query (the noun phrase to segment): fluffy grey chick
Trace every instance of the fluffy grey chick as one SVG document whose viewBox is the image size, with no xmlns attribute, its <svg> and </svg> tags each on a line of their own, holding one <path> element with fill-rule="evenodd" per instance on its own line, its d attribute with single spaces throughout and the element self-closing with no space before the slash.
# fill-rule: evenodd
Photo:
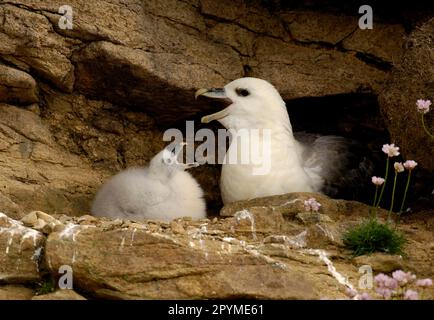
<svg viewBox="0 0 434 320">
<path fill-rule="evenodd" d="M 155 156 L 147 168 L 130 168 L 117 174 L 105 183 L 96 195 L 91 211 L 93 215 L 98 216 L 113 217 L 131 219 L 150 219 L 167 221 L 184 216 L 189 216 L 195 219 L 206 218 L 206 206 L 203 196 L 203 191 L 194 178 L 188 173 L 183 170 L 198 166 L 198 164 L 184 164 L 177 161 L 178 156 L 186 143 L 182 143 L 180 147 L 174 152 L 164 149 Z"/>
</svg>

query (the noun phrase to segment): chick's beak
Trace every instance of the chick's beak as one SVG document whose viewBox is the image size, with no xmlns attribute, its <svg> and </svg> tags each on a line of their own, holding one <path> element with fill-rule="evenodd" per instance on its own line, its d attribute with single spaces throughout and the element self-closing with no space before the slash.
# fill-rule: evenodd
<svg viewBox="0 0 434 320">
<path fill-rule="evenodd" d="M 231 104 L 232 102 L 227 96 L 224 88 L 215 88 L 209 89 L 201 88 L 196 91 L 195 95 L 195 99 L 197 99 L 201 96 L 212 99 L 215 99 L 222 100 L 228 104 Z M 214 120 L 218 120 L 223 118 L 227 116 L 229 112 L 228 108 L 226 108 L 222 110 L 213 114 L 202 117 L 201 122 L 204 123 L 208 123 Z"/>
<path fill-rule="evenodd" d="M 200 164 L 195 162 L 191 163 L 182 163 L 178 162 L 178 158 L 179 156 L 182 152 L 185 146 L 189 145 L 188 144 L 187 142 L 181 142 L 176 148 L 174 153 L 172 154 L 173 156 L 173 160 L 172 158 L 173 163 L 175 163 L 179 166 L 186 170 L 200 166 L 198 165 Z"/>
</svg>

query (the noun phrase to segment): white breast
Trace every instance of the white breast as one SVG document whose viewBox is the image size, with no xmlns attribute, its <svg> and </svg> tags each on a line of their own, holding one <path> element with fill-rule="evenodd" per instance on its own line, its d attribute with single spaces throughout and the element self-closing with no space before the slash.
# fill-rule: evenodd
<svg viewBox="0 0 434 320">
<path fill-rule="evenodd" d="M 236 201 L 244 200 L 273 195 L 277 195 L 292 192 L 310 192 L 314 191 L 311 180 L 304 170 L 301 164 L 299 155 L 297 143 L 286 131 L 276 131 L 271 134 L 270 157 L 268 160 L 264 158 L 262 161 L 269 161 L 269 170 L 264 174 L 254 174 L 256 168 L 257 173 L 259 167 L 266 167 L 263 163 L 259 165 L 247 164 L 223 164 L 220 185 L 222 199 L 225 204 Z M 240 145 L 232 143 L 226 155 L 226 159 L 239 159 L 242 152 Z M 253 147 L 265 147 L 262 139 L 252 140 L 249 141 Z M 235 153 L 239 157 L 234 157 Z"/>
</svg>

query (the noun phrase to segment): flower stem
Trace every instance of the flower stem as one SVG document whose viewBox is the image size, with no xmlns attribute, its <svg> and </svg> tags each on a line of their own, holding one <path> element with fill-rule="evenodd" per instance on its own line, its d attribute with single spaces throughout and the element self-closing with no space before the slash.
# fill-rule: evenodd
<svg viewBox="0 0 434 320">
<path fill-rule="evenodd" d="M 395 193 L 397 179 L 398 173 L 399 172 L 395 171 L 394 183 L 393 186 L 392 195 L 391 204 L 388 215 L 388 223 L 390 220 L 390 218 L 394 203 Z"/>
<path fill-rule="evenodd" d="M 421 117 L 422 123 L 423 128 L 428 135 L 433 139 L 434 139 L 434 135 L 429 132 L 425 125 L 424 116 L 424 115 L 423 113 Z"/>
<path fill-rule="evenodd" d="M 376 220 L 377 216 L 377 209 L 376 205 L 378 194 L 378 185 L 376 185 L 375 192 L 374 200 L 373 205 L 371 209 L 371 218 L 375 218 Z M 375 214 L 373 215 L 372 216 L 372 211 Z"/>
<path fill-rule="evenodd" d="M 380 195 L 376 204 L 375 207 L 378 208 L 382 198 L 387 181 L 388 176 L 389 164 L 389 157 L 387 157 L 386 165 L 385 178 L 383 185 L 381 189 Z"/>
<path fill-rule="evenodd" d="M 403 198 L 399 212 L 399 215 L 401 215 L 403 211 L 404 206 L 407 194 L 410 182 L 411 174 L 412 170 L 410 168 L 408 175 L 406 186 Z"/>
</svg>

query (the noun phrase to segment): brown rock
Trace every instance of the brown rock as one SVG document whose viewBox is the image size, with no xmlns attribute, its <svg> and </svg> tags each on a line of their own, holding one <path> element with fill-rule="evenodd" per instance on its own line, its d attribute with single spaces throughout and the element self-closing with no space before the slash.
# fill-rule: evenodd
<svg viewBox="0 0 434 320">
<path fill-rule="evenodd" d="M 237 212 L 244 209 L 248 209 L 253 207 L 258 208 L 265 208 L 270 207 L 288 216 L 294 217 L 301 212 L 305 212 L 304 201 L 314 197 L 321 205 L 319 213 L 327 213 L 327 214 L 340 211 L 339 202 L 328 197 L 322 194 L 299 192 L 301 193 L 292 193 L 281 195 L 259 198 L 231 203 L 223 207 L 219 214 L 222 216 L 232 216 Z"/>
<path fill-rule="evenodd" d="M 387 127 L 391 135 L 391 141 L 399 146 L 403 155 L 406 159 L 413 159 L 418 162 L 420 166 L 429 171 L 434 171 L 434 159 L 432 155 L 434 151 L 434 140 L 430 138 L 423 129 L 421 122 L 421 114 L 416 111 L 416 101 L 419 99 L 429 99 L 433 100 L 434 74 L 434 58 L 432 43 L 432 39 L 434 35 L 434 19 L 431 19 L 410 34 L 402 60 L 392 71 L 391 75 L 379 97 L 379 102 L 383 113 L 384 113 Z M 434 133 L 434 114 L 432 111 L 425 115 L 425 122 L 427 129 Z"/>
<path fill-rule="evenodd" d="M 26 141 L 21 141 L 27 145 L 20 148 L 22 155 L 30 156 L 32 144 L 38 142 L 49 145 L 52 144 L 51 135 L 48 129 L 37 115 L 32 112 L 9 105 L 0 103 L 0 132 L 4 132 L 8 136 L 8 140 L 12 140 L 19 137 L 21 135 L 21 140 L 28 140 Z M 16 132 L 9 132 L 10 129 L 14 130 Z"/>
<path fill-rule="evenodd" d="M 57 228 L 63 224 L 60 221 L 49 215 L 43 212 L 39 211 L 33 211 L 21 219 L 25 226 L 30 227 L 33 229 L 43 232 L 44 234 L 48 234 L 52 232 Z"/>
<path fill-rule="evenodd" d="M 40 279 L 39 269 L 39 265 L 45 240 L 45 238 L 40 232 L 23 226 L 21 222 L 12 219 L 0 212 L 0 283 L 23 283 L 36 281 Z"/>
<path fill-rule="evenodd" d="M 25 287 L 24 286 L 14 285 L 3 285 L 5 286 L 0 286 L 0 300 L 31 300 L 34 294 L 33 290 Z"/>
<path fill-rule="evenodd" d="M 290 11 L 281 14 L 282 19 L 286 25 L 291 35 L 295 40 L 303 42 L 324 43 L 335 45 L 342 41 L 357 29 L 358 29 L 358 18 L 344 15 L 337 15 L 319 12 L 307 11 Z"/>
<path fill-rule="evenodd" d="M 269 36 L 290 40 L 281 22 L 277 17 L 267 10 L 266 10 L 257 2 L 247 2 L 240 0 L 233 1 L 229 0 L 221 1 L 217 3 L 211 0 L 201 1 L 201 12 L 205 15 L 215 17 L 218 19 L 228 20 L 241 26 L 243 29 L 250 30 L 258 34 L 269 34 Z"/>
<path fill-rule="evenodd" d="M 205 103 L 193 101 L 196 88 L 219 86 L 244 75 L 264 78 L 275 84 L 285 99 L 316 97 L 363 92 L 380 92 L 388 72 L 367 61 L 394 63 L 400 53 L 403 31 L 401 25 L 375 24 L 373 32 L 358 30 L 354 17 L 311 11 L 271 11 L 262 6 L 261 1 L 116 1 L 67 1 L 74 9 L 73 30 L 59 29 L 59 3 L 55 0 L 10 0 L 0 4 L 0 71 L 0 101 L 19 105 L 34 104 L 22 108 L 0 103 L 0 210 L 18 219 L 35 210 L 74 216 L 88 214 L 92 199 L 97 189 L 107 178 L 125 167 L 146 164 L 163 146 L 162 133 L 167 125 L 183 127 L 182 121 L 210 109 Z M 55 277 L 61 264 L 72 264 L 78 287 L 97 297 L 140 298 L 234 298 L 239 297 L 280 298 L 343 297 L 343 286 L 329 271 L 330 263 L 354 285 L 359 274 L 340 244 L 341 232 L 369 216 L 369 207 L 360 203 L 329 199 L 321 195 L 293 194 L 239 203 L 222 209 L 223 218 L 199 221 L 184 219 L 171 224 L 100 220 L 58 217 L 64 224 L 55 223 L 45 215 L 32 214 L 24 219 L 27 225 L 51 234 L 47 249 L 47 267 Z M 432 84 L 430 42 L 432 23 L 428 22 L 419 30 L 414 31 L 402 64 L 397 66 L 380 100 L 394 142 L 398 141 L 406 157 L 413 157 L 425 168 L 432 169 L 428 142 L 422 138 L 417 114 L 413 119 L 408 109 L 419 98 L 430 98 Z M 32 257 L 44 240 L 41 233 L 1 218 L 0 247 L 0 273 L 7 276 L 3 281 L 35 281 L 40 277 Z M 409 269 L 432 277 L 431 253 L 433 240 L 431 230 L 422 224 L 416 233 L 413 222 L 403 227 L 411 242 Z M 219 167 L 203 166 L 192 171 L 204 188 L 208 203 L 220 208 L 218 189 Z M 304 213 L 303 201 L 313 195 L 322 205 L 319 214 Z M 429 113 L 426 117 L 428 126 L 433 125 Z M 31 239 L 34 233 L 37 240 L 35 246 Z"/>
<path fill-rule="evenodd" d="M 3 22 L 0 28 L 0 55 L 7 61 L 27 70 L 32 69 L 39 76 L 48 80 L 58 88 L 65 91 L 72 91 L 74 80 L 74 68 L 68 58 L 71 52 L 71 46 L 77 42 L 59 35 L 53 30 L 52 25 L 44 15 L 39 12 L 27 10 L 11 4 L 2 4 L 0 7 L 0 16 L 3 16 Z"/>
<path fill-rule="evenodd" d="M 363 265 L 369 265 L 375 273 L 375 274 L 380 273 L 390 273 L 396 270 L 406 270 L 406 264 L 402 256 L 384 254 L 382 253 L 376 253 L 369 255 L 365 255 L 354 258 L 353 262 L 357 267 L 361 267 Z"/>
<path fill-rule="evenodd" d="M 300 220 L 303 224 L 310 224 L 323 222 L 327 223 L 332 221 L 329 216 L 315 212 L 301 212 L 296 215 L 296 218 Z"/>
<path fill-rule="evenodd" d="M 400 61 L 403 51 L 403 47 L 407 36 L 403 26 L 398 24 L 392 24 L 388 25 L 379 23 L 374 23 L 373 29 L 369 29 L 363 30 L 358 28 L 354 33 L 343 41 L 343 48 L 350 50 L 354 50 L 358 52 L 378 58 L 380 60 L 394 64 L 398 63 Z"/>
<path fill-rule="evenodd" d="M 0 64 L 0 102 L 12 103 L 21 104 L 29 104 L 34 103 L 39 101 L 36 81 L 28 74 L 22 71 Z"/>
<path fill-rule="evenodd" d="M 94 42 L 76 54 L 74 58 L 77 64 L 77 89 L 84 94 L 96 97 L 103 95 L 109 100 L 121 105 L 139 106 L 145 110 L 151 115 L 166 123 L 173 122 L 179 119 L 179 112 L 183 113 L 184 118 L 200 110 L 200 104 L 194 101 L 194 90 L 199 87 L 216 84 L 223 85 L 231 80 L 242 76 L 242 66 L 239 58 L 235 52 L 228 47 L 211 43 L 195 38 L 184 35 L 187 47 L 182 48 L 186 56 L 182 56 L 165 53 L 152 53 L 117 45 L 107 42 Z M 215 61 L 205 60 L 211 53 L 216 59 Z M 178 114 L 167 112 L 168 107 L 177 110 Z M 157 96 L 155 92 L 165 92 Z M 134 88 L 130 85 L 134 83 Z"/>
<path fill-rule="evenodd" d="M 261 37 L 256 42 L 256 57 L 250 64 L 252 70 L 250 75 L 268 80 L 276 86 L 284 99 L 292 99 L 304 97 L 317 97 L 325 94 L 332 95 L 364 91 L 379 92 L 386 75 L 384 71 L 380 70 L 361 61 L 353 55 L 347 53 L 319 48 L 312 48 L 302 47 L 276 39 Z"/>
<path fill-rule="evenodd" d="M 226 1 L 216 4 L 212 1 L 135 1 L 87 2 L 72 0 L 68 3 L 74 10 L 72 31 L 59 29 L 58 1 L 14 0 L 0 4 L 0 15 L 3 19 L 0 29 L 0 59 L 7 64 L 8 82 L 17 81 L 26 87 L 14 96 L 25 98 L 25 103 L 38 101 L 32 98 L 37 86 L 44 103 L 32 105 L 25 110 L 7 105 L 0 105 L 0 144 L 1 180 L 0 208 L 19 218 L 30 211 L 41 210 L 55 214 L 79 215 L 88 213 L 92 199 L 98 187 L 111 175 L 126 167 L 146 164 L 163 146 L 162 133 L 166 125 L 184 127 L 182 121 L 211 108 L 207 103 L 193 100 L 196 88 L 221 86 L 234 79 L 247 75 L 264 78 L 275 84 L 285 98 L 318 97 L 364 91 L 378 91 L 386 73 L 365 63 L 346 50 L 331 50 L 329 46 L 348 34 L 353 18 L 315 12 L 271 12 L 259 2 Z M 216 212 L 221 205 L 218 189 L 219 167 L 204 166 L 191 171 L 203 187 L 210 210 Z M 300 42 L 317 42 L 311 46 Z M 377 54 L 371 49 L 369 55 Z M 72 94 L 61 93 L 58 89 Z"/>
<path fill-rule="evenodd" d="M 0 104 L 0 139 L 8 152 L 0 152 L 0 162 L 4 164 L 0 171 L 1 191 L 4 201 L 0 201 L 0 210 L 15 212 L 14 217 L 19 218 L 23 217 L 24 213 L 35 210 L 42 210 L 55 213 L 63 212 L 68 213 L 83 211 L 90 206 L 89 190 L 99 183 L 100 179 L 97 174 L 92 171 L 90 165 L 76 155 L 70 154 L 56 144 L 47 124 L 36 113 L 5 104 Z M 71 192 L 71 196 L 65 196 Z"/>
<path fill-rule="evenodd" d="M 208 34 L 214 42 L 220 42 L 229 45 L 233 48 L 235 48 L 243 55 L 250 56 L 254 56 L 254 40 L 257 35 L 253 32 L 240 27 L 238 25 L 231 23 L 218 23 L 209 28 Z"/>
<path fill-rule="evenodd" d="M 74 288 L 97 298 L 145 299 L 196 299 L 245 297 L 279 299 L 307 299 L 325 297 L 343 298 L 346 286 L 355 286 L 359 280 L 358 267 L 364 264 L 371 265 L 375 273 L 392 271 L 399 268 L 412 270 L 420 277 L 432 277 L 432 271 L 429 267 L 428 250 L 422 243 L 432 243 L 432 232 L 424 225 L 417 225 L 417 233 L 411 232 L 416 226 L 403 228 L 411 243 L 410 259 L 379 254 L 351 259 L 350 253 L 343 249 L 340 238 L 349 223 L 360 223 L 369 211 L 368 206 L 340 200 L 334 200 L 318 195 L 300 193 L 253 200 L 231 205 L 233 216 L 221 219 L 195 221 L 190 219 L 179 219 L 169 224 L 155 221 L 133 222 L 116 219 L 97 219 L 83 225 L 75 224 L 80 218 L 60 219 L 67 225 L 50 233 L 45 247 L 44 264 L 54 277 L 58 277 L 59 266 L 66 265 L 72 266 Z M 300 198 L 314 196 L 323 204 L 324 214 L 336 217 L 325 222 L 312 223 L 307 226 L 290 211 L 297 212 Z M 3 227 L 18 223 L 2 215 L 0 223 Z M 60 299 L 59 293 L 40 298 Z M 31 220 L 31 215 L 23 220 Z M 344 217 L 341 210 L 347 213 Z M 368 210 L 360 210 L 366 206 Z"/>
<path fill-rule="evenodd" d="M 217 247 L 224 247 L 223 242 L 206 239 L 197 239 L 158 233 L 151 233 L 140 230 L 117 230 L 107 231 L 97 228 L 82 229 L 79 227 L 68 232 L 51 234 L 47 243 L 47 264 L 53 272 L 61 265 L 70 264 L 74 271 L 74 285 L 87 290 L 98 296 L 124 298 L 157 298 L 162 299 L 247 297 L 285 299 L 313 298 L 315 285 L 306 280 L 300 272 L 285 268 L 273 267 L 273 263 L 260 255 L 256 256 L 254 251 L 243 253 L 240 245 L 234 244 L 232 250 L 239 254 L 233 254 L 215 251 Z"/>
<path fill-rule="evenodd" d="M 65 289 L 63 290 L 58 290 L 52 293 L 34 296 L 31 300 L 88 300 L 74 291 L 75 290 L 69 289 Z"/>
</svg>

